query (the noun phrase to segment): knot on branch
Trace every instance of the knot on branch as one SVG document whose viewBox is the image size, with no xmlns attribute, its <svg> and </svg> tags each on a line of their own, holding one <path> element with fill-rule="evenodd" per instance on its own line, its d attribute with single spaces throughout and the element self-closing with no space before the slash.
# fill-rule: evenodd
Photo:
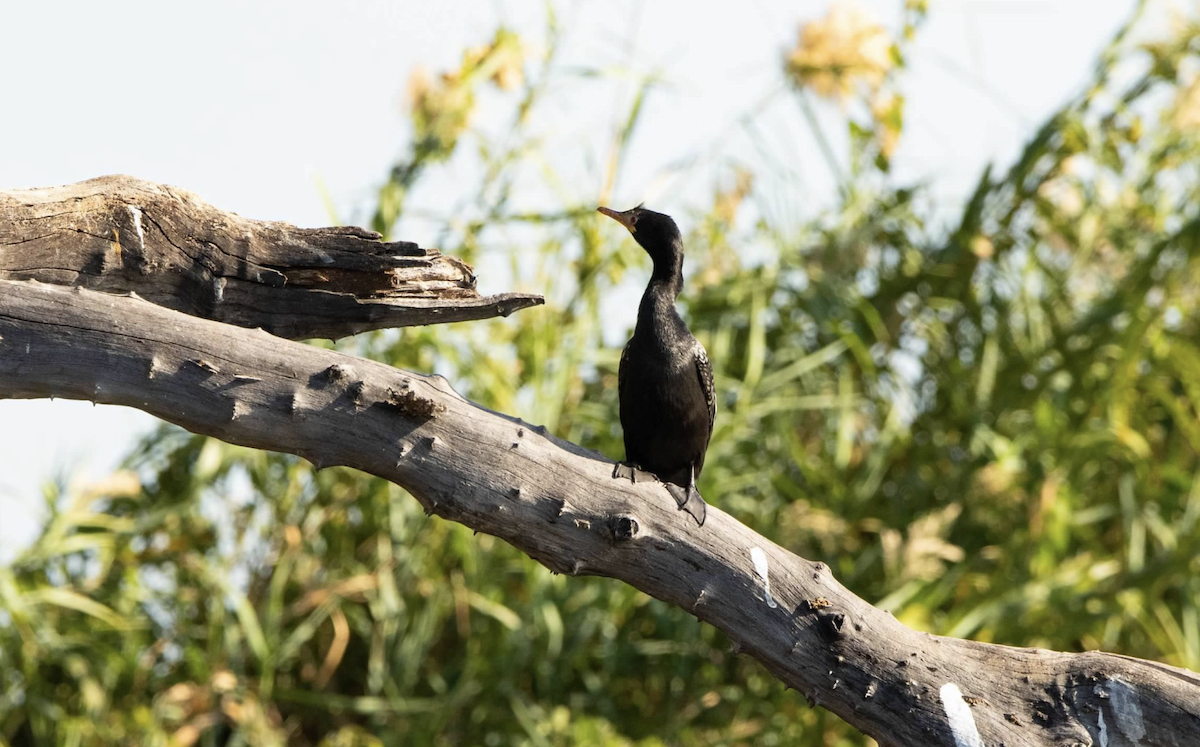
<svg viewBox="0 0 1200 747">
<path fill-rule="evenodd" d="M 635 517 L 626 515 L 615 517 L 612 524 L 612 530 L 614 539 L 618 541 L 626 541 L 634 539 L 640 531 L 640 525 Z"/>
<path fill-rule="evenodd" d="M 339 364 L 332 364 L 322 371 L 322 376 L 324 380 L 330 383 L 338 383 L 349 379 L 349 372 L 346 366 Z"/>
<path fill-rule="evenodd" d="M 414 418 L 429 419 L 445 411 L 446 406 L 430 398 L 419 395 L 405 383 L 400 390 L 388 388 L 386 403 L 406 415 Z"/>
</svg>

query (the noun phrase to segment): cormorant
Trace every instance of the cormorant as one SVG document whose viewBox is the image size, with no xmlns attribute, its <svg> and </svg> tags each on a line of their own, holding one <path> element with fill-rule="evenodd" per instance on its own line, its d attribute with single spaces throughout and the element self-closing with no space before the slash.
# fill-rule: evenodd
<svg viewBox="0 0 1200 747">
<path fill-rule="evenodd" d="M 652 472 L 663 482 L 682 510 L 686 510 L 703 526 L 707 508 L 694 484 L 702 469 L 715 418 L 716 404 L 712 370 L 705 349 L 693 336 L 674 306 L 682 287 L 683 246 L 680 231 L 671 217 L 639 206 L 621 213 L 602 206 L 598 211 L 624 225 L 653 260 L 653 273 L 640 303 L 635 331 L 622 352 L 619 369 L 620 418 L 624 434 L 626 461 L 617 465 L 613 477 L 628 477 L 635 482 L 637 468 Z"/>
</svg>

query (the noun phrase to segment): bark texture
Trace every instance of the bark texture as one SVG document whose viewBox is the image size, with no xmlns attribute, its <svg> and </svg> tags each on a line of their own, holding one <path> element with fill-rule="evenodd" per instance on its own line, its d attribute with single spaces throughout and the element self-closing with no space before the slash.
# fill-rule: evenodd
<svg viewBox="0 0 1200 747">
<path fill-rule="evenodd" d="M 0 192 L 0 279 L 40 281 L 115 293 L 135 293 L 161 306 L 244 327 L 259 327 L 283 338 L 337 338 L 373 329 L 478 319 L 506 314 L 544 302 L 540 295 L 510 293 L 485 297 L 478 295 L 473 270 L 461 261 L 408 242 L 383 242 L 377 233 L 353 227 L 302 229 L 284 223 L 249 220 L 213 207 L 184 190 L 121 176 L 109 176 L 61 187 Z"/>
<path fill-rule="evenodd" d="M 547 435 L 543 429 L 478 407 L 455 394 L 443 379 L 409 372 L 167 310 L 143 299 L 0 279 L 0 398 L 62 397 L 133 406 L 189 429 L 233 443 L 299 454 L 321 466 L 348 465 L 404 486 L 432 513 L 504 539 L 558 573 L 618 578 L 717 627 L 782 681 L 886 745 L 1016 746 L 1121 745 L 1200 745 L 1200 675 L 1160 664 L 1099 652 L 1071 654 L 942 638 L 911 630 L 839 585 L 826 565 L 794 556 L 712 506 L 704 527 L 697 527 L 659 484 L 614 481 L 609 459 Z"/>
</svg>

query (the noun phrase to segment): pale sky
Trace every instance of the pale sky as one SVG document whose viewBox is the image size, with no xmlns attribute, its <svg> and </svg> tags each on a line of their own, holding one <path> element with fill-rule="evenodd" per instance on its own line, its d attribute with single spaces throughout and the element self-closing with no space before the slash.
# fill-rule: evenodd
<svg viewBox="0 0 1200 747">
<path fill-rule="evenodd" d="M 187 188 L 212 204 L 247 217 L 316 226 L 330 223 L 316 183 L 325 184 L 341 217 L 362 216 L 393 158 L 402 151 L 406 129 L 402 98 L 409 72 L 418 62 L 435 71 L 456 65 L 463 48 L 487 41 L 500 19 L 535 42 L 542 34 L 542 4 L 363 0 L 335 3 L 300 0 L 248 3 L 78 2 L 5 3 L 0 9 L 0 69 L 5 70 L 0 135 L 0 189 L 63 184 L 117 172 Z M 966 194 L 989 159 L 1005 164 L 1046 115 L 1082 87 L 1099 50 L 1133 9 L 1133 0 L 933 0 L 930 18 L 908 60 L 906 128 L 896 162 L 899 174 L 928 181 L 948 203 Z M 694 153 L 779 82 L 779 60 L 795 40 L 800 22 L 823 15 L 829 2 L 657 0 L 653 3 L 597 2 L 565 5 L 561 20 L 572 29 L 565 60 L 579 66 L 606 68 L 625 63 L 643 71 L 659 70 L 671 85 L 650 99 L 633 150 L 634 164 L 617 188 L 618 206 L 645 198 L 664 167 Z M 0 401 L 0 561 L 31 538 L 42 515 L 39 486 L 56 471 L 95 478 L 110 469 L 154 419 L 134 410 L 74 402 Z M 558 143 L 545 156 L 567 158 L 572 138 L 611 125 L 629 103 L 616 96 L 568 96 L 553 114 Z M 780 151 L 801 173 L 819 173 L 811 142 Z M 862 7 L 893 28 L 900 0 L 863 0 Z M 436 239 L 428 225 L 403 223 L 398 237 L 431 246 Z M 441 179 L 429 194 L 455 201 L 453 179 Z M 583 174 L 580 199 L 597 189 Z M 504 291 L 480 275 L 482 292 Z M 820 175 L 806 183 L 823 190 Z"/>
</svg>

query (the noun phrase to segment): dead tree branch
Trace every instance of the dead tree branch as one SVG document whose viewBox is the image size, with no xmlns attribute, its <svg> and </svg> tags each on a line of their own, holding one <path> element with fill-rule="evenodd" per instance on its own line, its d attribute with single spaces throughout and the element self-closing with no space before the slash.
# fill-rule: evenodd
<svg viewBox="0 0 1200 747">
<path fill-rule="evenodd" d="M 392 481 L 408 489 L 430 512 L 504 539 L 558 573 L 618 578 L 717 627 L 782 681 L 886 745 L 1187 745 L 1200 743 L 1200 676 L 1164 665 L 1098 652 L 1070 654 L 949 639 L 911 630 L 841 587 L 824 564 L 801 559 L 712 507 L 705 526 L 698 529 L 659 485 L 611 480 L 612 461 L 548 435 L 542 429 L 479 407 L 456 395 L 444 381 L 164 309 L 143 300 L 25 282 L 0 281 L 0 398 L 64 397 L 136 407 L 182 427 L 233 443 L 302 455 L 319 466 L 348 465 Z"/>
<path fill-rule="evenodd" d="M 473 270 L 463 262 L 408 242 L 381 242 L 379 234 L 354 227 L 303 229 L 283 223 L 250 220 L 212 207 L 186 191 L 122 176 L 109 176 L 61 187 L 0 192 L 0 279 L 40 281 L 114 293 L 135 293 L 157 304 L 183 312 L 244 327 L 258 327 L 288 339 L 341 337 L 375 329 L 478 319 L 502 315 L 544 302 L 540 295 L 510 293 L 485 297 L 478 295 Z"/>
</svg>

